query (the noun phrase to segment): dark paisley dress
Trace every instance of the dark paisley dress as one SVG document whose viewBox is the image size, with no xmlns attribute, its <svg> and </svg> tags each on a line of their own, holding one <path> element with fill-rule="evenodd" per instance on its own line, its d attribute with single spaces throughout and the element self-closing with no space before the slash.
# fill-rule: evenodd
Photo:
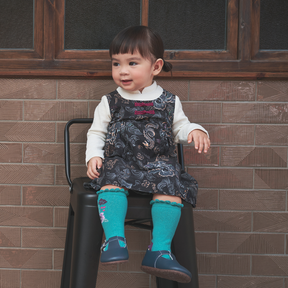
<svg viewBox="0 0 288 288">
<path fill-rule="evenodd" d="M 105 185 L 110 184 L 141 192 L 165 194 L 166 195 L 178 196 L 195 207 L 198 187 L 196 180 L 190 175 L 182 170 L 178 162 L 176 147 L 173 140 L 172 126 L 174 116 L 175 96 L 169 92 L 164 90 L 161 96 L 152 101 L 143 101 L 125 100 L 116 90 L 107 95 L 112 120 L 109 124 L 105 145 L 105 158 L 101 169 L 99 178 L 93 180 L 88 185 L 94 189 L 98 190 Z"/>
</svg>

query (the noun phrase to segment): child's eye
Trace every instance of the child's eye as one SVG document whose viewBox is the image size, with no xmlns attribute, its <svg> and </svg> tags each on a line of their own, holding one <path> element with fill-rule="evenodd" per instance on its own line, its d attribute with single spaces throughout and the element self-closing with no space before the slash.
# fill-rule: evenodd
<svg viewBox="0 0 288 288">
<path fill-rule="evenodd" d="M 116 67 L 119 66 L 119 63 L 115 62 L 113 62 L 112 65 Z"/>
<path fill-rule="evenodd" d="M 134 66 L 138 64 L 135 62 L 129 62 L 129 65 L 132 66 Z"/>
</svg>

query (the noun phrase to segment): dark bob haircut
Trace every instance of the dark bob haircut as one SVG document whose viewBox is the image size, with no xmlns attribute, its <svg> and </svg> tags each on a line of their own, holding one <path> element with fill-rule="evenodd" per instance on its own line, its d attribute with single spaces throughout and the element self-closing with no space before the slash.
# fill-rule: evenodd
<svg viewBox="0 0 288 288">
<path fill-rule="evenodd" d="M 133 26 L 125 29 L 116 35 L 111 44 L 109 51 L 111 59 L 112 55 L 129 53 L 133 54 L 137 50 L 143 58 L 149 59 L 153 62 L 160 58 L 164 61 L 163 71 L 168 72 L 172 70 L 172 64 L 164 60 L 164 47 L 163 42 L 160 36 L 157 32 L 146 26 Z"/>
</svg>

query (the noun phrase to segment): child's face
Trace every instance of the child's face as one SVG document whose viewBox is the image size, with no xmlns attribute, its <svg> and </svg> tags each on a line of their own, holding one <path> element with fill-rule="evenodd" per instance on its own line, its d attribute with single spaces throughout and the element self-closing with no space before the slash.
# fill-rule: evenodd
<svg viewBox="0 0 288 288">
<path fill-rule="evenodd" d="M 138 51 L 134 51 L 134 53 L 116 54 L 112 55 L 112 77 L 116 84 L 126 90 L 130 91 L 134 91 L 138 90 L 141 92 L 146 87 L 150 86 L 153 81 L 153 77 L 159 73 L 160 73 L 162 66 L 160 67 L 160 71 L 156 72 L 159 65 L 156 65 L 157 61 L 154 63 L 149 59 L 143 58 Z"/>
</svg>

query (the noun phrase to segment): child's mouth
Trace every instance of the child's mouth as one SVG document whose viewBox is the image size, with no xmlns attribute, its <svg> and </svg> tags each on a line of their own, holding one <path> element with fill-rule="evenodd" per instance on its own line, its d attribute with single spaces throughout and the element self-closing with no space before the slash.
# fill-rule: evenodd
<svg viewBox="0 0 288 288">
<path fill-rule="evenodd" d="M 121 80 L 121 82 L 125 85 L 129 84 L 133 81 L 131 80 Z"/>
</svg>

